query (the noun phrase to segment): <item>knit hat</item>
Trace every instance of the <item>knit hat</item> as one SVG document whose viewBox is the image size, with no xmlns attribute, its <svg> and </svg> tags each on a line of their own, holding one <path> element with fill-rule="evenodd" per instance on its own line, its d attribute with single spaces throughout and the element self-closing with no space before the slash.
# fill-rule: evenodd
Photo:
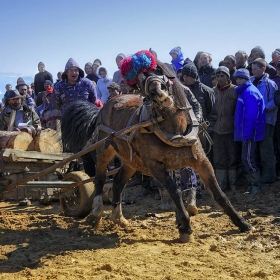
<svg viewBox="0 0 280 280">
<path fill-rule="evenodd" d="M 17 84 L 22 83 L 24 83 L 23 77 L 22 79 L 20 76 L 17 80 Z"/>
<path fill-rule="evenodd" d="M 228 77 L 229 78 L 230 77 L 230 73 L 228 68 L 225 66 L 220 66 L 215 72 L 216 74 L 220 72 L 221 72 L 225 73 Z"/>
<path fill-rule="evenodd" d="M 248 70 L 244 68 L 240 68 L 235 72 L 234 76 L 235 78 L 239 78 L 247 80 L 251 79 L 250 78 L 250 74 Z"/>
<path fill-rule="evenodd" d="M 44 84 L 46 84 L 50 86 L 54 85 L 53 84 L 50 80 L 46 80 L 45 79 Z"/>
<path fill-rule="evenodd" d="M 38 69 L 39 67 L 40 66 L 46 67 L 45 66 L 45 64 L 43 62 L 39 62 L 38 65 Z"/>
<path fill-rule="evenodd" d="M 120 87 L 119 84 L 118 84 L 114 82 L 113 82 L 106 88 L 108 89 L 112 89 L 120 91 Z"/>
<path fill-rule="evenodd" d="M 19 88 L 19 87 L 24 86 L 28 86 L 24 81 L 23 82 L 19 82 L 16 86 L 17 91 Z"/>
<path fill-rule="evenodd" d="M 265 54 L 263 50 L 260 46 L 257 46 L 251 50 L 251 54 L 256 52 L 257 53 L 261 56 L 261 58 L 265 59 Z"/>
<path fill-rule="evenodd" d="M 198 72 L 196 66 L 194 64 L 190 63 L 191 64 L 186 64 L 182 69 L 182 76 L 187 75 L 185 76 L 189 76 L 193 78 L 197 78 L 198 76 Z"/>
</svg>

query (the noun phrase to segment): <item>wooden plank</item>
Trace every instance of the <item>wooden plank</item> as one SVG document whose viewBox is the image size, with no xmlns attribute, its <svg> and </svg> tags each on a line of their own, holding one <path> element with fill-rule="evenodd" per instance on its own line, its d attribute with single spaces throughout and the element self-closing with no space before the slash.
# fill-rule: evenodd
<svg viewBox="0 0 280 280">
<path fill-rule="evenodd" d="M 120 137 L 128 133 L 141 128 L 142 127 L 146 127 L 151 125 L 154 123 L 151 121 L 144 121 L 146 122 L 139 123 L 115 132 L 99 141 L 92 145 L 73 155 L 50 167 L 44 170 L 26 178 L 18 182 L 9 185 L 4 187 L 0 186 L 0 193 L 10 191 L 14 189 L 18 186 L 20 185 L 24 185 L 28 182 L 38 178 L 49 173 L 62 166 L 88 153 L 93 151 L 98 148 L 104 145 L 107 139 L 111 137 L 113 138 L 118 137 Z M 153 122 L 159 122 L 164 120 L 161 115 Z"/>
<path fill-rule="evenodd" d="M 4 162 L 5 161 L 9 162 L 12 161 L 17 161 L 18 158 L 34 159 L 38 159 L 57 160 L 62 160 L 69 157 L 70 156 L 74 154 L 70 153 L 66 153 L 54 154 L 42 153 L 35 151 L 24 151 L 13 149 L 5 149 L 3 155 Z"/>
</svg>

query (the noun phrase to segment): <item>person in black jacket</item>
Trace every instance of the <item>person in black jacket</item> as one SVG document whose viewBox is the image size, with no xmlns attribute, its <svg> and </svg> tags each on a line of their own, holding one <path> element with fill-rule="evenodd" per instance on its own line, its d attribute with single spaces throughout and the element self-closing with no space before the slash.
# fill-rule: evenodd
<svg viewBox="0 0 280 280">
<path fill-rule="evenodd" d="M 252 58 L 252 62 L 259 58 L 265 59 L 265 54 L 262 48 L 258 46 L 251 50 L 250 57 Z M 268 63 L 266 61 L 266 66 L 265 73 L 269 74 L 269 78 L 272 79 L 274 79 L 277 73 L 276 74 L 276 69 Z M 252 67 L 252 63 L 250 63 L 247 67 L 250 73 L 250 76 L 253 76 Z"/>
<path fill-rule="evenodd" d="M 185 85 L 187 85 L 193 94 L 196 99 L 200 104 L 202 111 L 202 116 L 204 121 L 208 121 L 212 123 L 214 123 L 214 121 L 212 121 L 214 117 L 211 113 L 214 105 L 215 103 L 214 91 L 212 89 L 200 82 L 197 69 L 193 64 L 186 64 L 182 69 L 182 75 Z M 203 147 L 206 153 L 209 149 L 209 144 L 206 138 L 201 134 L 200 135 L 200 139 Z M 211 127 L 209 127 L 209 132 L 211 129 Z"/>
<path fill-rule="evenodd" d="M 43 62 L 39 62 L 38 67 L 39 73 L 36 74 L 34 79 L 35 91 L 35 96 L 37 96 L 39 92 L 46 90 L 44 86 L 45 80 L 50 80 L 53 84 L 53 78 L 52 74 L 45 70 L 45 65 Z"/>
<path fill-rule="evenodd" d="M 203 52 L 200 56 L 200 62 L 201 66 L 198 72 L 199 77 L 201 82 L 207 86 L 211 88 L 213 87 L 211 76 L 215 71 L 216 70 L 211 64 L 212 59 L 210 54 L 205 52 Z"/>
</svg>

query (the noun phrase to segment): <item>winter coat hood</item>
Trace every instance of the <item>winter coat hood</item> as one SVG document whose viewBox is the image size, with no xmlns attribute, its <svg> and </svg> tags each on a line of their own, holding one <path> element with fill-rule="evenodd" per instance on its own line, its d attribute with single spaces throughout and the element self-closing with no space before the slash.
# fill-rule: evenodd
<svg viewBox="0 0 280 280">
<path fill-rule="evenodd" d="M 66 73 L 69 68 L 74 67 L 78 68 L 79 70 L 79 77 L 82 78 L 84 77 L 84 72 L 79 66 L 77 62 L 72 58 L 70 58 L 67 62 L 65 66 L 65 69 L 62 75 L 62 79 L 67 79 L 67 75 Z"/>
</svg>

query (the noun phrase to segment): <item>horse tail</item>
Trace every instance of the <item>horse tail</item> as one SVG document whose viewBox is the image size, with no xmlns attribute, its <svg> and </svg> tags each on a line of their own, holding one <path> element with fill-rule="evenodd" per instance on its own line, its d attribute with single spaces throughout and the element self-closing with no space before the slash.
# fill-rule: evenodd
<svg viewBox="0 0 280 280">
<path fill-rule="evenodd" d="M 61 122 L 61 126 L 62 140 L 64 147 L 71 150 L 72 152 L 76 153 L 82 150 L 86 143 L 91 137 L 95 129 L 96 125 L 97 116 L 99 113 L 100 109 L 93 104 L 86 101 L 76 101 L 69 106 L 66 110 L 62 116 Z"/>
</svg>

